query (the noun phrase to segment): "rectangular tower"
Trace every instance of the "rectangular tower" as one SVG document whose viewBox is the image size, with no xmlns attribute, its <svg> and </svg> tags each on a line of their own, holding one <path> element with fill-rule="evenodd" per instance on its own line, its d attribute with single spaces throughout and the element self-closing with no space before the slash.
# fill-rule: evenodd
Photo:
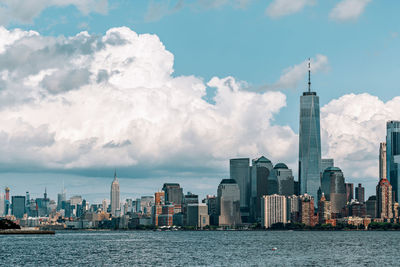
<svg viewBox="0 0 400 267">
<path fill-rule="evenodd" d="M 309 88 L 308 92 L 304 92 L 300 99 L 300 117 L 299 140 L 299 170 L 300 194 L 310 194 L 314 199 L 318 199 L 317 193 L 320 186 L 321 158 L 320 117 L 319 98 L 315 92 L 311 92 L 311 84 L 309 80 Z M 310 70 L 309 72 L 309 78 L 310 76 Z"/>
<path fill-rule="evenodd" d="M 387 150 L 386 144 L 387 143 L 384 142 L 380 143 L 379 158 L 379 180 L 387 178 L 387 164 L 386 160 L 387 160 L 386 156 Z"/>
<path fill-rule="evenodd" d="M 240 209 L 243 222 L 248 222 L 250 201 L 250 162 L 249 158 L 239 158 L 235 159 L 230 159 L 230 178 L 236 181 L 239 187 L 240 191 Z"/>
<path fill-rule="evenodd" d="M 386 148 L 387 176 L 391 184 L 395 195 L 395 199 L 398 203 L 399 199 L 399 169 L 398 164 L 395 160 L 395 156 L 400 155 L 400 121 L 387 121 L 387 125 Z"/>
</svg>

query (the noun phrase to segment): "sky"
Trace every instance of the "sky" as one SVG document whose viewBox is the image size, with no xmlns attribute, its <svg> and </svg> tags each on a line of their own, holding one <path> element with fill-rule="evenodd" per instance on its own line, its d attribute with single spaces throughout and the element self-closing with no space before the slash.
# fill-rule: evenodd
<svg viewBox="0 0 400 267">
<path fill-rule="evenodd" d="M 334 158 L 336 166 L 342 168 L 347 182 L 364 183 L 367 195 L 373 194 L 378 180 L 378 160 L 379 142 L 385 141 L 386 120 L 400 120 L 399 74 L 400 50 L 400 25 L 398 17 L 400 2 L 382 0 L 137 0 L 0 0 L 0 189 L 9 186 L 15 195 L 30 191 L 32 197 L 42 196 L 45 187 L 53 200 L 64 184 L 68 196 L 79 194 L 94 203 L 108 197 L 115 167 L 120 178 L 122 198 L 135 198 L 159 190 L 164 182 L 180 182 L 184 189 L 200 195 L 214 194 L 221 179 L 229 177 L 229 159 L 237 157 L 255 158 L 264 155 L 274 163 L 284 162 L 292 169 L 297 180 L 299 109 L 299 97 L 307 87 L 307 60 L 311 58 L 312 88 L 320 96 L 322 152 L 323 157 Z"/>
</svg>

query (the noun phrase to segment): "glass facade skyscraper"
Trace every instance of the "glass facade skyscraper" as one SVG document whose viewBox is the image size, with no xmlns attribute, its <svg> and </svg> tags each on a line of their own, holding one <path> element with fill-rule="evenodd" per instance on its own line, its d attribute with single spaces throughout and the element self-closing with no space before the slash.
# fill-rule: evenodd
<svg viewBox="0 0 400 267">
<path fill-rule="evenodd" d="M 307 193 L 317 199 L 317 193 L 320 186 L 321 158 L 321 149 L 320 126 L 320 115 L 319 98 L 316 93 L 309 90 L 308 92 L 304 92 L 300 99 L 300 117 L 299 140 L 299 172 L 300 194 L 304 194 Z"/>
<path fill-rule="evenodd" d="M 399 162 L 395 159 L 399 158 L 400 152 L 400 121 L 388 121 L 387 124 L 386 148 L 386 157 L 387 165 L 386 163 L 387 172 L 387 176 L 389 180 L 391 185 L 392 185 L 395 196 L 395 200 L 398 202 L 400 198 L 399 190 L 400 186 L 399 181 Z"/>
<path fill-rule="evenodd" d="M 250 162 L 249 158 L 238 158 L 236 159 L 230 159 L 230 178 L 236 181 L 239 187 L 240 191 L 240 209 L 243 222 L 247 222 L 249 217 L 250 189 Z"/>
</svg>

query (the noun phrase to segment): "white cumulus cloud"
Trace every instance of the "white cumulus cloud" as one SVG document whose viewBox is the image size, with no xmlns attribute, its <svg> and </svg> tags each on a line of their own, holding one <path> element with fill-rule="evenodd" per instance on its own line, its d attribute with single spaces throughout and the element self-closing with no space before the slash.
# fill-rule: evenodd
<svg viewBox="0 0 400 267">
<path fill-rule="evenodd" d="M 86 32 L 70 37 L 48 37 L 32 32 L 0 28 L 0 78 L 0 166 L 15 166 L 19 168 L 68 170 L 77 168 L 90 169 L 119 166 L 143 166 L 153 170 L 184 169 L 196 168 L 200 170 L 206 168 L 225 170 L 228 158 L 238 156 L 255 157 L 264 153 L 272 159 L 279 159 L 295 166 L 297 145 L 297 136 L 290 127 L 273 124 L 274 115 L 287 104 L 285 95 L 279 92 L 254 93 L 242 90 L 242 83 L 231 77 L 221 78 L 215 77 L 206 83 L 197 76 L 174 76 L 173 71 L 174 57 L 164 46 L 156 35 L 135 33 L 127 27 L 110 29 L 104 36 L 91 35 Z M 203 99 L 207 86 L 216 88 L 215 104 L 210 104 Z"/>
<path fill-rule="evenodd" d="M 299 12 L 305 7 L 314 5 L 316 2 L 316 0 L 274 0 L 267 8 L 265 12 L 269 17 L 276 18 L 292 14 Z"/>
<path fill-rule="evenodd" d="M 335 164 L 343 169 L 346 176 L 360 179 L 365 178 L 371 178 L 378 179 L 378 159 L 379 143 L 386 141 L 386 122 L 390 120 L 400 120 L 400 97 L 396 97 L 386 103 L 375 96 L 366 93 L 357 95 L 353 94 L 345 95 L 330 102 L 321 109 L 322 142 L 325 143 L 324 150 L 325 157 L 331 157 L 335 159 Z"/>
<path fill-rule="evenodd" d="M 330 14 L 330 18 L 335 20 L 342 21 L 356 20 L 364 11 L 366 7 L 371 1 L 372 0 L 342 0 L 333 8 Z"/>
</svg>

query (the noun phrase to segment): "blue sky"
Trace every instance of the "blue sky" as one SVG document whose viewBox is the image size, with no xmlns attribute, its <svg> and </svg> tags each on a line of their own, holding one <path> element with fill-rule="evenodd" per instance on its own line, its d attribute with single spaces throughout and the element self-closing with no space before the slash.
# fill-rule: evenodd
<svg viewBox="0 0 400 267">
<path fill-rule="evenodd" d="M 271 84 L 280 77 L 282 70 L 317 54 L 328 55 L 330 70 L 312 77 L 313 86 L 321 97 L 321 104 L 326 104 L 332 99 L 348 93 L 368 93 L 379 96 L 382 100 L 387 101 L 395 96 L 400 84 L 397 74 L 399 69 L 400 54 L 397 48 L 400 42 L 398 16 L 400 3 L 384 1 L 371 1 L 357 19 L 346 21 L 338 21 L 328 17 L 331 11 L 339 1 L 317 1 L 314 6 L 307 6 L 297 13 L 272 19 L 264 13 L 269 1 L 252 1 L 243 9 L 228 4 L 215 8 L 207 7 L 208 3 L 191 7 L 195 1 L 191 1 L 178 11 L 171 11 L 179 1 L 114 1 L 110 2 L 107 14 L 91 13 L 87 15 L 81 13 L 75 6 L 61 7 L 50 7 L 43 10 L 40 16 L 35 18 L 33 24 L 10 24 L 9 28 L 17 27 L 37 31 L 44 35 L 60 35 L 71 36 L 85 30 L 95 34 L 103 34 L 111 27 L 127 26 L 139 33 L 152 33 L 158 35 L 166 47 L 175 57 L 175 75 L 195 75 L 208 80 L 214 76 L 224 77 L 231 76 L 255 85 Z M 283 110 L 277 118 L 297 130 L 298 124 L 297 117 L 291 115 L 298 110 L 298 94 L 306 87 L 306 80 L 296 88 L 284 91 L 288 96 L 288 108 Z M 168 3 L 171 10 L 155 21 L 146 19 L 151 3 L 160 3 L 163 8 Z"/>
<path fill-rule="evenodd" d="M 324 118 L 329 118 L 329 110 L 337 110 L 338 103 L 332 101 L 340 99 L 342 105 L 365 105 L 364 109 L 374 109 L 383 102 L 394 100 L 399 91 L 400 29 L 398 14 L 400 2 L 385 0 L 327 0 L 302 0 L 297 2 L 290 0 L 266 1 L 257 0 L 243 1 L 206 0 L 176 1 L 106 1 L 88 0 L 79 5 L 58 6 L 51 1 L 44 1 L 42 6 L 32 7 L 31 13 L 32 21 L 26 19 L 28 11 L 22 6 L 15 10 L 5 1 L 0 1 L 0 14 L 7 12 L 12 15 L 2 21 L 4 27 L 9 31 L 19 28 L 25 31 L 33 30 L 45 37 L 74 36 L 82 31 L 88 31 L 89 35 L 101 37 L 111 28 L 125 26 L 139 34 L 151 33 L 158 36 L 167 51 L 173 53 L 173 77 L 194 75 L 203 82 L 207 92 L 206 98 L 212 103 L 218 86 L 206 85 L 211 79 L 232 76 L 237 82 L 242 81 L 248 83 L 241 90 L 245 91 L 249 88 L 271 88 L 289 67 L 303 66 L 308 56 L 316 60 L 316 55 L 324 55 L 328 61 L 312 75 L 313 88 L 319 93 L 321 106 L 326 106 Z M 173 160 L 163 160 L 148 180 L 142 178 L 149 169 L 142 164 L 131 163 L 121 164 L 122 174 L 131 178 L 142 179 L 138 187 L 148 188 L 146 184 L 162 177 L 188 178 L 188 189 L 202 194 L 210 193 L 210 186 L 215 189 L 221 176 L 228 175 L 227 165 L 229 157 L 246 156 L 243 151 L 249 151 L 249 158 L 261 153 L 275 161 L 287 161 L 295 171 L 296 153 L 289 149 L 273 158 L 259 141 L 254 141 L 255 150 L 234 150 L 235 145 L 231 143 L 233 153 L 215 156 L 216 162 L 227 162 L 222 168 L 208 165 L 203 158 L 210 156 L 205 152 L 192 160 L 201 162 L 191 165 L 189 172 L 181 162 L 188 151 L 172 155 L 181 171 L 176 173 L 166 166 L 175 164 Z M 100 169 L 95 163 L 80 167 L 67 166 L 47 167 L 27 157 L 21 166 L 7 168 L 7 173 L 18 173 L 21 169 L 26 172 L 18 176 L 24 181 L 30 180 L 27 166 L 34 166 L 34 191 L 41 192 L 38 174 L 51 172 L 66 175 L 82 175 L 82 179 L 89 184 L 107 171 L 112 169 L 111 165 Z M 272 92 L 281 92 L 286 98 L 280 107 L 271 112 L 270 124 L 282 127 L 289 126 L 295 137 L 298 130 L 299 95 L 306 89 L 306 74 L 289 86 L 281 86 Z M 334 122 L 326 120 L 326 136 L 331 138 L 326 154 L 337 158 L 337 162 L 346 161 L 351 154 L 335 148 L 337 143 L 343 141 L 344 130 L 341 135 L 335 131 Z M 341 165 L 349 181 L 368 183 L 367 193 L 373 193 L 376 173 L 361 172 Z M 371 164 L 375 151 L 366 148 L 364 160 L 357 160 L 356 168 L 363 168 Z M 378 137 L 361 136 L 356 132 L 346 132 L 350 140 L 371 139 L 372 145 L 376 142 L 374 138 L 383 139 L 384 128 Z M 353 127 L 366 124 L 361 114 L 350 123 L 339 128 Z M 197 187 L 193 185 L 199 176 L 211 180 Z M 387 111 L 380 125 L 384 125 L 385 120 L 399 115 Z M 341 96 L 355 94 L 353 101 L 342 101 Z M 335 15 L 333 10 L 346 3 L 351 6 L 343 6 L 341 11 Z M 3 173 L 2 184 L 12 184 Z M 18 186 L 15 191 L 21 193 L 29 189 Z M 55 178 L 53 188 L 60 185 L 60 179 Z M 348 111 L 341 116 L 348 118 L 354 111 Z M 272 9 L 272 5 L 282 2 L 283 6 Z M 358 97 L 364 93 L 372 96 L 366 98 Z M 243 143 L 251 135 L 242 135 Z M 365 131 L 372 131 L 378 126 L 374 125 Z M 269 93 L 262 89 L 259 94 Z M 68 190 L 68 178 L 65 182 Z M 106 185 L 110 181 L 103 179 Z M 337 121 L 342 120 L 339 114 Z"/>
</svg>

